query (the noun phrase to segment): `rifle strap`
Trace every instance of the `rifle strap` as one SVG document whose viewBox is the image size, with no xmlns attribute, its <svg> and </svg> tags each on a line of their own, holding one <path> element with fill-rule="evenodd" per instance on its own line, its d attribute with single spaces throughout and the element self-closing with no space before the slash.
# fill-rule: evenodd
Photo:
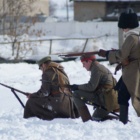
<svg viewBox="0 0 140 140">
<path fill-rule="evenodd" d="M 14 89 L 11 89 L 11 90 L 17 99 L 20 103 L 23 108 L 25 108 L 24 104 L 23 103 L 16 93 L 15 93 Z"/>
</svg>

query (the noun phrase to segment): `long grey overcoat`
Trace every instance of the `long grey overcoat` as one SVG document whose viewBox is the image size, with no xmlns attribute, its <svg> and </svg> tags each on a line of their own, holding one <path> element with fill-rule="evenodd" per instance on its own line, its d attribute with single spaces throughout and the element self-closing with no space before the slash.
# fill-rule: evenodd
<svg viewBox="0 0 140 140">
<path fill-rule="evenodd" d="M 64 71 L 62 66 L 59 64 L 52 62 L 51 62 L 46 69 L 46 70 L 42 75 L 42 84 L 40 89 L 35 93 L 31 94 L 31 95 L 26 104 L 24 111 L 24 118 L 35 117 L 37 117 L 44 120 L 51 120 L 55 118 L 75 118 L 79 117 L 78 111 L 77 110 L 71 98 L 71 93 L 68 88 L 63 85 L 65 85 L 69 84 L 69 81 L 67 76 Z"/>
<path fill-rule="evenodd" d="M 130 60 L 128 65 L 122 67 L 122 78 L 131 96 L 132 104 L 136 111 L 138 116 L 140 116 L 140 29 L 138 28 L 134 28 L 136 29 L 130 30 L 125 34 L 125 36 L 126 38 L 123 44 L 121 49 L 119 50 L 114 51 L 114 50 L 109 52 L 109 56 L 108 57 L 109 61 L 111 64 L 119 62 L 123 62 L 126 60 Z"/>
</svg>

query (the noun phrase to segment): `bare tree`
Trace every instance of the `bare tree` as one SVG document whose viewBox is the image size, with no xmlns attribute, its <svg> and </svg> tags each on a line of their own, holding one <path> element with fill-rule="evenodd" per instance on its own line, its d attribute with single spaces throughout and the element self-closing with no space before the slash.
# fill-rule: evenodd
<svg viewBox="0 0 140 140">
<path fill-rule="evenodd" d="M 8 26 L 4 26 L 3 29 L 5 31 L 4 33 L 8 35 L 10 38 L 10 42 L 12 42 L 11 46 L 12 48 L 12 56 L 14 56 L 14 59 L 22 59 L 21 57 L 25 56 L 28 53 L 32 50 L 30 41 L 29 43 L 20 43 L 21 37 L 24 34 L 29 34 L 30 27 L 34 25 L 39 20 L 37 16 L 31 17 L 24 16 L 28 13 L 32 11 L 31 7 L 30 6 L 32 3 L 36 1 L 37 0 L 28 0 L 28 3 L 27 0 L 17 0 L 19 1 L 13 0 L 4 0 L 4 11 L 2 11 L 1 17 L 3 17 L 4 21 L 4 25 L 7 25 L 8 23 Z M 45 34 L 40 31 L 36 31 L 36 35 L 39 36 L 41 36 L 41 34 Z M 7 19 L 8 21 L 5 20 Z M 34 32 L 33 30 L 32 32 Z M 8 29 L 5 29 L 6 28 Z"/>
</svg>

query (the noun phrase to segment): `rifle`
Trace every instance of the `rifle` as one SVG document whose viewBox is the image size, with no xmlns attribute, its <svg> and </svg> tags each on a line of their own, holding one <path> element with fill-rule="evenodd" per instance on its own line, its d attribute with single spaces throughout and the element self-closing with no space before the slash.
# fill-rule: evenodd
<svg viewBox="0 0 140 140">
<path fill-rule="evenodd" d="M 87 55 L 98 54 L 100 52 L 98 51 L 92 51 L 94 52 L 89 52 L 75 53 L 69 53 L 65 54 L 67 53 L 63 54 L 64 53 L 58 54 L 58 56 L 62 56 L 67 57 L 76 56 Z"/>
<path fill-rule="evenodd" d="M 81 97 L 81 101 L 82 100 L 87 103 L 87 104 L 92 105 L 98 108 L 100 108 L 106 111 L 108 111 L 107 108 L 104 107 L 104 106 L 97 104 L 92 101 L 88 101 L 83 97 Z M 112 112 L 108 112 L 118 117 L 119 118 L 121 116 L 113 111 L 110 111 Z M 132 122 L 130 120 L 127 121 Z"/>
<path fill-rule="evenodd" d="M 10 86 L 6 85 L 2 83 L 0 83 L 0 85 L 1 85 L 10 89 L 14 91 L 16 91 L 23 94 L 24 95 L 28 96 L 29 94 L 19 90 Z"/>
<path fill-rule="evenodd" d="M 82 100 L 87 103 L 87 104 L 92 105 L 96 107 L 98 107 L 106 111 L 108 110 L 103 106 L 96 104 L 97 103 L 87 101 L 84 97 L 81 97 L 81 101 Z M 53 86 L 59 86 L 66 87 L 70 87 L 70 85 L 66 84 L 68 85 L 62 85 L 53 83 L 50 81 L 45 80 L 41 79 L 40 81 L 45 82 Z M 119 117 L 119 114 L 118 114 L 113 111 L 110 112 L 110 113 L 118 117 Z M 72 97 L 72 96 L 71 95 L 71 97 Z"/>
<path fill-rule="evenodd" d="M 87 104 L 92 105 L 96 107 L 100 108 L 106 111 L 108 110 L 103 106 L 97 104 L 92 101 L 88 101 L 83 97 L 81 97 L 81 101 L 82 100 L 87 103 Z M 113 111 L 110 112 L 110 113 L 118 117 L 121 116 Z"/>
<path fill-rule="evenodd" d="M 29 94 L 14 88 L 9 86 L 2 83 L 0 83 L 0 85 L 1 85 L 10 89 L 11 89 L 11 90 L 20 103 L 21 104 L 24 109 L 25 107 L 24 105 L 18 96 L 15 92 L 16 91 L 23 94 L 24 95 L 28 96 Z"/>
<path fill-rule="evenodd" d="M 41 79 L 40 80 L 40 81 L 45 82 L 50 85 L 52 86 L 61 87 L 65 87 L 69 88 L 71 86 L 68 84 L 62 84 L 64 85 L 60 84 L 54 83 L 53 82 Z"/>
</svg>

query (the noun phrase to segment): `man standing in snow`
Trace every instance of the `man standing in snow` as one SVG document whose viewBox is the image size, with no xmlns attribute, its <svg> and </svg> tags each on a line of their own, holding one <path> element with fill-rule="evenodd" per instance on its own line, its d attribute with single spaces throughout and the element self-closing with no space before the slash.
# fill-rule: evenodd
<svg viewBox="0 0 140 140">
<path fill-rule="evenodd" d="M 109 60 L 110 64 L 119 63 L 122 69 L 122 76 L 119 81 L 116 87 L 116 90 L 118 90 L 118 102 L 120 106 L 120 121 L 126 124 L 128 120 L 128 112 L 129 100 L 131 96 L 132 104 L 133 106 L 136 111 L 137 114 L 140 118 L 140 29 L 136 27 L 140 26 L 139 25 L 137 16 L 132 9 L 128 9 L 127 11 L 122 13 L 120 16 L 118 24 L 118 27 L 122 29 L 125 34 L 125 40 L 122 46 L 119 50 L 114 50 L 110 51 L 100 50 L 99 52 L 99 56 L 105 57 Z"/>
<path fill-rule="evenodd" d="M 101 121 L 106 118 L 111 111 L 118 110 L 119 106 L 117 102 L 117 94 L 113 89 L 116 83 L 116 81 L 112 75 L 112 73 L 104 66 L 97 62 L 94 55 L 85 55 L 81 56 L 81 61 L 86 70 L 91 72 L 91 76 L 89 82 L 85 84 L 79 85 L 71 85 L 71 89 L 73 90 L 73 96 L 74 102 L 76 106 L 83 121 L 84 122 L 88 121 L 89 120 Z M 92 116 L 91 118 L 91 116 L 88 109 L 86 105 L 87 102 L 96 104 L 99 106 L 94 106 L 95 110 Z M 100 107 L 103 107 L 107 109 L 108 110 L 106 110 Z"/>
<path fill-rule="evenodd" d="M 29 92 L 28 100 L 25 107 L 24 114 L 24 118 L 35 117 L 37 117 L 44 120 L 51 120 L 55 118 L 75 118 L 79 117 L 79 116 L 78 112 L 71 99 L 71 93 L 68 87 L 64 85 L 69 85 L 69 80 L 65 72 L 64 71 L 63 67 L 59 64 L 51 61 L 51 57 L 47 56 L 49 57 L 42 58 L 38 63 L 39 67 L 42 71 L 42 80 L 41 78 L 42 83 L 41 87 L 36 93 L 30 94 Z"/>
</svg>

